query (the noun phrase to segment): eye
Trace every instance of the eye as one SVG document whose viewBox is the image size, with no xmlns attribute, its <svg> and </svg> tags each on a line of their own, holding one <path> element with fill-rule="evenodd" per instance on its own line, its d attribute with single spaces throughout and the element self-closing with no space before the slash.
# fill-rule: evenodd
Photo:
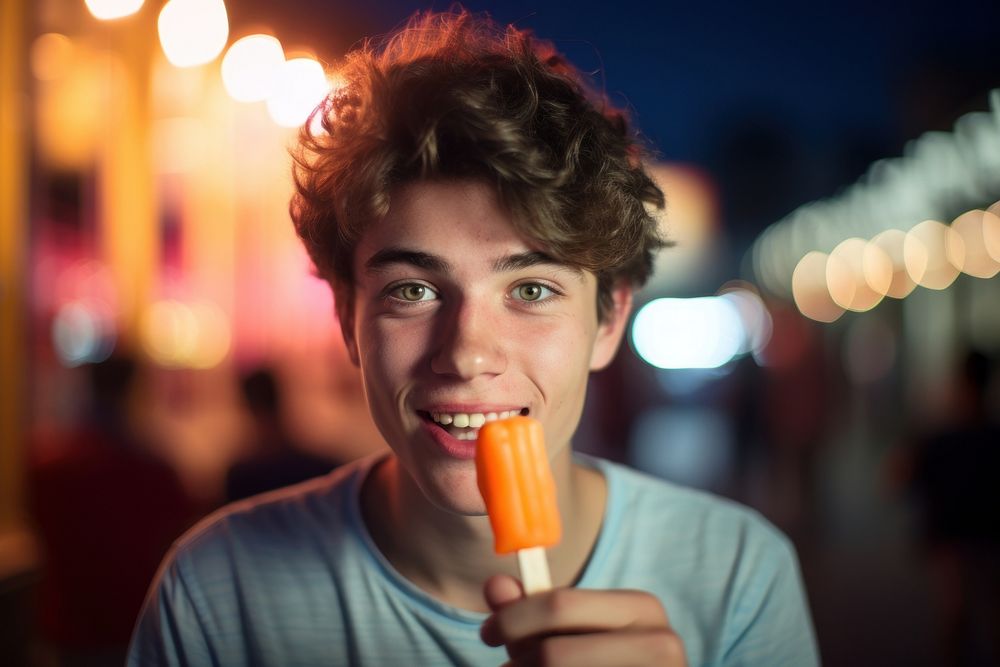
<svg viewBox="0 0 1000 667">
<path fill-rule="evenodd" d="M 525 283 L 515 287 L 513 291 L 513 295 L 516 299 L 527 302 L 535 302 L 540 301 L 554 294 L 553 290 L 545 286 L 538 283 Z"/>
<path fill-rule="evenodd" d="M 413 303 L 434 300 L 437 295 L 435 291 L 429 287 L 425 285 L 417 283 L 408 283 L 394 287 L 389 293 L 389 296 L 404 302 Z"/>
</svg>

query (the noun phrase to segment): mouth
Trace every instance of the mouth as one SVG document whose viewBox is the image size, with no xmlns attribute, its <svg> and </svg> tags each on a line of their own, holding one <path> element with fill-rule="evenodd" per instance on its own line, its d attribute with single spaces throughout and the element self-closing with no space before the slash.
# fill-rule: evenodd
<svg viewBox="0 0 1000 667">
<path fill-rule="evenodd" d="M 474 441 L 478 436 L 479 428 L 486 423 L 519 415 L 524 416 L 528 415 L 529 409 L 525 407 L 519 409 L 485 412 L 452 412 L 418 411 L 419 416 L 434 427 L 442 430 L 455 439 L 463 441 Z"/>
</svg>

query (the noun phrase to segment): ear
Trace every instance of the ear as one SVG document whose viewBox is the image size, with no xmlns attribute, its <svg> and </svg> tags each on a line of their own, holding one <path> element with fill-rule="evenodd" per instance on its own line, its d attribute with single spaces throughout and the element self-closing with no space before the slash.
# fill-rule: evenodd
<svg viewBox="0 0 1000 667">
<path fill-rule="evenodd" d="M 335 307 L 342 335 L 350 360 L 355 366 L 359 366 L 359 355 L 354 327 L 354 301 L 353 294 L 349 293 L 343 293 L 347 290 L 339 290 L 335 292 Z"/>
<path fill-rule="evenodd" d="M 612 293 L 612 307 L 605 313 L 604 318 L 599 324 L 590 362 L 590 370 L 594 371 L 602 369 L 608 365 L 614 357 L 621 342 L 631 311 L 633 299 L 632 287 L 627 281 L 623 281 L 614 286 Z"/>
</svg>

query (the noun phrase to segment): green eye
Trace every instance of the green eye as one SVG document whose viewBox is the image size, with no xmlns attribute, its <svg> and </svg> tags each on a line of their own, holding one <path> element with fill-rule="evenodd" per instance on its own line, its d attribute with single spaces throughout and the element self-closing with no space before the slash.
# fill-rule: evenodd
<svg viewBox="0 0 1000 667">
<path fill-rule="evenodd" d="M 391 292 L 391 296 L 405 302 L 412 303 L 431 300 L 437 296 L 433 290 L 425 285 L 417 283 L 411 283 L 398 286 Z"/>
<path fill-rule="evenodd" d="M 404 299 L 408 301 L 419 301 L 423 299 L 427 289 L 421 285 L 409 285 L 401 288 L 401 294 Z"/>
<path fill-rule="evenodd" d="M 551 292 L 548 287 L 535 283 L 526 283 L 515 288 L 515 297 L 523 301 L 529 302 L 538 301 L 545 297 L 547 292 Z"/>
</svg>

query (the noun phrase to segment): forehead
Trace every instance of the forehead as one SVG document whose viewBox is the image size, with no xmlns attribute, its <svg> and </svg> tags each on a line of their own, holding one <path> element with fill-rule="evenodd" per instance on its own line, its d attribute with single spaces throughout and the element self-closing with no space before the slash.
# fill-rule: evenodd
<svg viewBox="0 0 1000 667">
<path fill-rule="evenodd" d="M 542 249 L 540 245 L 522 236 L 513 223 L 511 215 L 502 204 L 494 188 L 479 180 L 450 180 L 446 181 L 416 181 L 399 186 L 392 191 L 389 212 L 367 228 L 359 241 L 355 253 L 355 270 L 362 270 L 369 258 L 387 246 L 425 250 L 466 260 L 492 258 L 501 255 Z"/>
</svg>

